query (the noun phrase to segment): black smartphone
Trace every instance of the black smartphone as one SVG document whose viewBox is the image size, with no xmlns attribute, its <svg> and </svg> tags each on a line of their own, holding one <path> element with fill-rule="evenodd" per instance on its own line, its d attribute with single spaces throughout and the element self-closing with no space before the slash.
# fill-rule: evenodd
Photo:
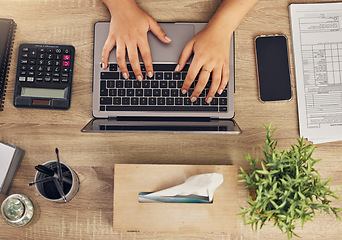
<svg viewBox="0 0 342 240">
<path fill-rule="evenodd" d="M 255 46 L 257 70 L 258 80 L 259 94 L 259 98 L 262 102 L 273 101 L 288 101 L 292 99 L 291 81 L 288 54 L 287 38 L 282 35 L 277 35 L 267 36 L 263 35 L 255 38 Z"/>
</svg>

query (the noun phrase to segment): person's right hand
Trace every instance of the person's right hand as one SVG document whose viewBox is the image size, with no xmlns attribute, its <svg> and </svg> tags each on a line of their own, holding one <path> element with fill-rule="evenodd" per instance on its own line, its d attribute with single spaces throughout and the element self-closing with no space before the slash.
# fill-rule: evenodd
<svg viewBox="0 0 342 240">
<path fill-rule="evenodd" d="M 126 80 L 129 76 L 126 60 L 126 50 L 136 79 L 140 81 L 144 78 L 143 77 L 140 66 L 138 50 L 140 52 L 146 71 L 148 77 L 153 77 L 153 68 L 149 44 L 148 45 L 147 32 L 150 30 L 161 42 L 168 43 L 171 41 L 153 18 L 145 12 L 133 1 L 120 1 L 118 4 L 107 6 L 111 13 L 111 20 L 109 33 L 102 52 L 102 67 L 107 69 L 109 53 L 116 45 L 116 56 L 122 75 Z"/>
</svg>

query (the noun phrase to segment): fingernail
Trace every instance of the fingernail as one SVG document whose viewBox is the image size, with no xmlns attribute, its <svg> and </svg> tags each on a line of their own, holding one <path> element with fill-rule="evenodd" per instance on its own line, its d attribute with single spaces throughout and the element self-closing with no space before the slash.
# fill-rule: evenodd
<svg viewBox="0 0 342 240">
<path fill-rule="evenodd" d="M 125 73 L 122 73 L 122 76 L 125 78 L 123 79 L 128 79 L 128 77 L 127 73 L 123 72 Z"/>
<path fill-rule="evenodd" d="M 189 100 L 191 100 L 191 102 L 195 102 L 197 98 L 195 97 L 193 97 Z"/>
<path fill-rule="evenodd" d="M 141 75 L 139 75 L 138 77 L 137 75 L 137 80 L 140 81 L 142 81 L 143 80 Z"/>
<path fill-rule="evenodd" d="M 206 102 L 209 104 L 212 100 L 212 97 L 209 97 Z"/>
<path fill-rule="evenodd" d="M 175 69 L 174 71 L 178 72 L 180 67 L 179 64 L 178 64 Z"/>
<path fill-rule="evenodd" d="M 153 76 L 152 72 L 151 71 L 147 73 L 147 76 L 150 78 L 154 77 Z"/>
<path fill-rule="evenodd" d="M 170 42 L 171 41 L 173 40 L 167 36 L 165 36 L 165 39 Z"/>
<path fill-rule="evenodd" d="M 104 64 L 104 63 L 103 64 L 101 61 L 100 66 L 103 70 L 105 65 Z"/>
<path fill-rule="evenodd" d="M 183 93 L 181 94 L 186 94 L 188 92 L 184 89 L 183 88 L 181 92 Z"/>
<path fill-rule="evenodd" d="M 220 89 L 218 92 L 219 95 L 221 95 L 223 91 L 223 89 Z"/>
</svg>

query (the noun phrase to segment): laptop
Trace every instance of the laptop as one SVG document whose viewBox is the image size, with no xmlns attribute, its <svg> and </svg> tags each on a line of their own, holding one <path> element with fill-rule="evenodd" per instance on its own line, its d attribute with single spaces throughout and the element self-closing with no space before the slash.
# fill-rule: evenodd
<svg viewBox="0 0 342 240">
<path fill-rule="evenodd" d="M 144 77 L 142 82 L 137 81 L 128 60 L 129 80 L 124 80 L 117 63 L 115 49 L 110 53 L 108 69 L 101 69 L 101 60 L 102 50 L 109 31 L 110 22 L 96 22 L 94 29 L 93 89 L 93 119 L 83 128 L 81 132 L 159 132 L 237 134 L 241 133 L 241 129 L 234 120 L 234 35 L 231 40 L 230 61 L 230 79 L 227 87 L 221 95 L 216 95 L 209 105 L 204 100 L 210 86 L 210 80 L 199 98 L 192 104 L 189 98 L 194 87 L 189 88 L 189 93 L 184 95 L 180 92 L 191 59 L 181 72 L 174 72 L 179 57 L 185 45 L 193 36 L 204 28 L 207 23 L 159 23 L 166 35 L 173 39 L 171 43 L 165 44 L 158 40 L 151 32 L 147 33 L 153 62 L 154 75 L 151 79 L 147 77 L 141 59 L 141 66 Z"/>
</svg>

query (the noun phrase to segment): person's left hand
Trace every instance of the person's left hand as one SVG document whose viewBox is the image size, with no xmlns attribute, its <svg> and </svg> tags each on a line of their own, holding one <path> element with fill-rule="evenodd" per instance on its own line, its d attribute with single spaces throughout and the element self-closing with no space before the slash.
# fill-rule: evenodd
<svg viewBox="0 0 342 240">
<path fill-rule="evenodd" d="M 211 75 L 212 82 L 208 93 L 205 99 L 206 103 L 210 103 L 214 97 L 215 93 L 221 94 L 227 85 L 229 78 L 229 65 L 230 43 L 231 35 L 226 31 L 214 25 L 207 25 L 204 29 L 195 35 L 185 46 L 181 54 L 175 71 L 181 71 L 193 52 L 194 55 L 181 90 L 182 94 L 186 94 L 198 74 L 199 74 L 197 83 L 190 97 L 191 102 L 195 102 L 205 87 Z"/>
</svg>

